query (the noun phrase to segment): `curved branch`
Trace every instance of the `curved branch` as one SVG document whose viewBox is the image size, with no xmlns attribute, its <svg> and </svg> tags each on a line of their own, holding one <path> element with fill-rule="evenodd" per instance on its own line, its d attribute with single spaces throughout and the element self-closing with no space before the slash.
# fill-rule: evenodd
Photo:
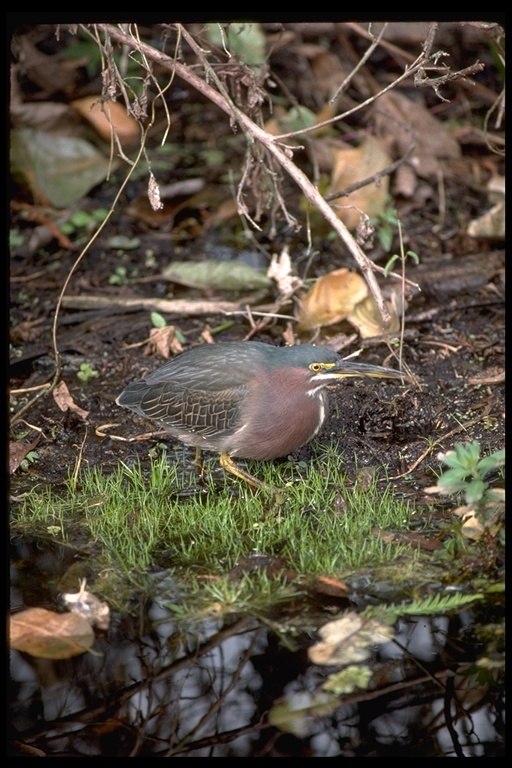
<svg viewBox="0 0 512 768">
<path fill-rule="evenodd" d="M 378 306 L 384 322 L 389 322 L 390 314 L 383 298 L 373 271 L 373 264 L 362 250 L 343 223 L 305 174 L 292 160 L 291 148 L 282 147 L 276 142 L 274 137 L 257 125 L 231 102 L 201 78 L 187 66 L 162 53 L 151 46 L 135 39 L 124 31 L 110 24 L 99 24 L 98 28 L 112 39 L 121 44 L 133 47 L 163 67 L 170 70 L 213 102 L 233 120 L 234 117 L 248 135 L 262 144 L 274 157 L 295 182 L 310 201 L 323 215 L 337 233 L 359 266 Z M 180 31 L 190 44 L 190 36 L 180 25 Z"/>
</svg>

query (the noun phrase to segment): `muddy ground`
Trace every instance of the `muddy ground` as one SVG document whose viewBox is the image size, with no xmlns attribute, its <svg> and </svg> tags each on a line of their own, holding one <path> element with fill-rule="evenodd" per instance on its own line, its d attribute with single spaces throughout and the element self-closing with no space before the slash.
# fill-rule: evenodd
<svg viewBox="0 0 512 768">
<path fill-rule="evenodd" d="M 342 472 L 354 480 L 359 467 L 383 468 L 390 477 L 407 475 L 407 483 L 418 489 L 433 483 L 440 465 L 436 453 L 451 449 L 456 443 L 479 440 L 484 454 L 504 447 L 504 300 L 502 280 L 504 260 L 502 251 L 488 251 L 455 258 L 453 267 L 464 274 L 470 263 L 480 270 L 481 284 L 469 290 L 458 284 L 447 297 L 440 286 L 411 302 L 407 310 L 404 358 L 420 385 L 403 387 L 395 382 L 350 381 L 331 388 L 331 415 L 317 439 L 339 445 Z M 128 313 L 63 310 L 57 337 L 62 358 L 62 376 L 75 403 L 89 415 L 61 411 L 52 396 L 42 396 L 22 416 L 35 430 L 20 422 L 13 433 L 29 443 L 38 437 L 37 460 L 25 472 L 19 471 L 12 480 L 15 493 L 18 477 L 25 482 L 61 483 L 81 455 L 82 466 L 101 466 L 107 472 L 119 462 L 132 459 L 135 453 L 145 458 L 152 443 L 122 443 L 95 433 L 107 423 L 120 425 L 106 430 L 128 438 L 152 428 L 115 405 L 115 398 L 127 383 L 162 364 L 163 359 L 143 353 L 152 327 L 147 309 Z M 15 411 L 27 402 L 35 388 L 51 381 L 54 369 L 51 339 L 52 318 L 58 293 L 73 257 L 64 255 L 51 269 L 34 258 L 12 260 L 12 317 L 14 334 L 11 383 Z M 73 280 L 80 295 L 118 295 L 121 289 L 107 287 L 108 279 L 118 266 L 118 256 L 98 245 L 98 256 L 90 255 Z M 192 343 L 198 342 L 206 324 L 213 326 L 223 321 L 221 316 L 193 319 L 173 318 Z M 123 288 L 122 295 L 152 297 L 160 285 L 156 270 L 155 283 Z M 389 363 L 388 349 L 378 346 L 364 350 L 362 360 L 377 364 Z M 446 255 L 441 251 L 429 259 L 428 278 L 446 269 Z M 249 324 L 238 323 L 236 327 L 218 337 L 224 340 L 243 339 L 250 330 Z M 297 460 L 314 460 L 315 440 L 293 456 Z M 98 374 L 84 385 L 77 376 L 84 362 Z M 279 344 L 279 340 L 269 330 L 252 338 Z M 360 346 L 359 340 L 342 351 L 347 354 Z M 25 327 L 28 339 L 18 338 Z M 38 339 L 30 340 L 31 327 Z"/>
<path fill-rule="evenodd" d="M 39 240 L 50 215 L 23 183 L 12 186 L 13 227 L 18 237 L 10 252 L 11 414 L 16 418 L 41 386 L 51 382 L 55 369 L 52 328 L 60 293 L 72 270 L 58 320 L 56 339 L 62 362 L 61 378 L 78 410 L 61 411 L 52 395 L 43 396 L 28 407 L 14 427 L 11 440 L 34 444 L 38 459 L 13 473 L 12 493 L 37 482 L 60 483 L 77 463 L 110 469 L 136 455 L 146 458 L 151 443 L 124 443 L 96 434 L 106 423 L 119 425 L 105 431 L 130 438 L 150 427 L 115 405 L 115 398 L 128 382 L 157 367 L 164 359 L 148 342 L 152 328 L 151 305 L 123 307 L 124 300 L 179 298 L 236 303 L 241 310 L 267 308 L 279 298 L 275 287 L 257 296 L 248 291 L 194 290 L 168 282 L 161 274 L 171 261 L 250 257 L 262 268 L 286 245 L 290 251 L 293 274 L 311 281 L 333 270 L 357 268 L 346 248 L 321 225 L 313 229 L 311 242 L 297 187 L 285 176 L 282 187 L 287 204 L 303 227 L 295 233 L 282 221 L 260 220 L 261 233 L 244 240 L 247 227 L 233 211 L 233 188 L 225 175 L 240 166 L 244 140 L 233 135 L 225 116 L 209 102 L 177 81 L 169 93 L 169 103 L 180 120 L 173 123 L 169 139 L 178 150 L 171 161 L 158 156 L 158 138 L 148 144 L 160 184 L 200 178 L 204 196 L 182 195 L 157 215 L 147 211 L 147 173 L 131 181 L 116 205 L 113 217 L 76 267 L 75 262 L 89 235 L 82 230 L 69 235 L 68 249 L 57 226 Z M 395 195 L 392 201 L 401 222 L 405 247 L 419 255 L 419 265 L 407 261 L 406 277 L 420 289 L 407 288 L 403 358 L 419 385 L 403 387 L 393 382 L 350 381 L 333 390 L 331 416 L 318 439 L 332 441 L 340 450 L 340 469 L 353 481 L 361 467 L 381 468 L 394 484 L 416 495 L 434 482 L 440 466 L 436 454 L 468 440 L 479 440 L 484 454 L 504 447 L 504 254 L 502 241 L 468 236 L 468 224 L 491 208 L 485 183 L 502 171 L 502 160 L 470 125 L 479 109 L 484 114 L 497 82 L 482 35 L 463 59 L 463 47 L 457 45 L 458 66 L 470 64 L 478 54 L 489 63 L 471 114 L 465 105 L 465 92 L 453 84 L 447 107 L 430 91 L 427 106 L 446 109 L 439 122 L 463 105 L 468 122 L 457 134 L 460 156 L 435 165 L 435 173 L 419 178 L 411 196 Z M 253 317 L 212 311 L 199 315 L 165 314 L 165 321 L 179 330 L 184 348 L 204 341 L 210 330 L 231 322 L 214 340 L 255 339 L 277 344 L 293 341 L 311 341 L 312 335 L 298 336 L 295 323 L 279 318 L 255 328 Z M 345 356 L 361 348 L 364 362 L 395 365 L 383 340 L 361 338 L 347 322 L 321 329 L 314 339 L 318 344 L 333 344 Z M 51 60 L 75 40 L 72 35 L 57 42 L 50 28 L 20 29 L 25 55 L 34 50 Z M 122 168 L 96 187 L 74 208 L 89 212 L 110 207 L 124 173 Z M 28 65 L 19 80 L 25 105 L 51 98 L 63 100 L 41 77 L 31 79 Z M 291 89 L 298 55 L 285 47 L 271 60 L 283 77 L 287 70 Z M 390 252 L 384 252 L 377 239 L 368 254 L 380 267 L 400 248 L 396 228 Z M 325 31 L 310 39 L 302 27 L 295 40 L 335 48 L 339 43 Z M 93 91 L 93 83 L 79 71 L 66 98 Z M 312 98 L 312 81 L 301 71 L 296 94 L 306 101 Z M 294 455 L 294 460 L 315 460 L 315 441 Z M 310 154 L 298 152 L 293 159 L 313 176 Z M 294 316 L 296 304 L 279 304 L 279 313 Z M 94 372 L 85 383 L 78 375 L 83 364 Z M 90 299 L 101 304 L 86 308 L 78 302 Z M 408 36 L 400 42 L 405 48 L 417 44 Z M 464 34 L 482 34 L 465 27 Z"/>
</svg>

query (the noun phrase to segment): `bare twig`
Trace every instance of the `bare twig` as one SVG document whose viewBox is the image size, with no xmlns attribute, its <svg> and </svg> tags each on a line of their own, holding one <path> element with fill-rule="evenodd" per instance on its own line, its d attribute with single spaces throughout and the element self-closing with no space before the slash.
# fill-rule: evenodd
<svg viewBox="0 0 512 768">
<path fill-rule="evenodd" d="M 278 138 L 271 135 L 255 123 L 243 112 L 208 83 L 203 80 L 187 66 L 173 59 L 150 46 L 126 35 L 124 31 L 108 24 L 103 24 L 98 27 L 119 43 L 131 45 L 149 58 L 158 62 L 160 66 L 174 71 L 177 76 L 183 79 L 214 103 L 232 119 L 235 118 L 250 140 L 260 142 L 277 161 L 284 170 L 290 175 L 313 205 L 321 212 L 337 233 L 359 266 L 378 306 L 384 322 L 389 322 L 390 316 L 373 271 L 373 264 L 362 250 L 343 223 L 304 173 L 292 160 L 292 150 L 288 147 L 282 147 L 278 142 Z M 180 24 L 176 26 L 183 35 L 184 31 Z"/>
<path fill-rule="evenodd" d="M 330 103 L 334 103 L 340 94 L 342 92 L 346 89 L 356 74 L 363 66 L 370 57 L 374 51 L 379 45 L 387 28 L 389 22 L 384 23 L 377 37 L 372 36 L 373 41 L 366 52 L 344 80 L 330 99 Z"/>
</svg>

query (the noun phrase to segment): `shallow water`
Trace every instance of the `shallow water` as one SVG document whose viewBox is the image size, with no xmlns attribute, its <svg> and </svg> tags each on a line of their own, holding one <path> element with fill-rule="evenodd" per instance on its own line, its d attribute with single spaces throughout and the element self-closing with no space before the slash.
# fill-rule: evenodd
<svg viewBox="0 0 512 768">
<path fill-rule="evenodd" d="M 474 616 L 470 610 L 451 618 L 418 617 L 398 622 L 396 640 L 377 647 L 369 661 L 379 685 L 341 697 L 323 715 L 307 709 L 307 702 L 318 703 L 322 684 L 336 668 L 313 665 L 307 658 L 307 648 L 315 638 L 301 637 L 289 643 L 267 626 L 249 617 L 208 620 L 192 628 L 178 625 L 164 603 L 173 601 L 173 581 L 169 578 L 165 600 L 135 600 L 129 616 L 114 615 L 109 630 L 98 635 L 92 652 L 61 661 L 41 660 L 13 650 L 10 659 L 10 717 L 16 741 L 42 750 L 47 756 L 69 756 L 304 757 L 407 756 L 486 757 L 503 755 L 504 729 L 503 691 L 485 684 L 477 685 L 469 675 L 479 651 L 473 632 Z M 73 558 L 59 547 L 38 548 L 19 541 L 13 549 L 11 608 L 14 612 L 34 603 L 54 609 L 55 583 Z M 289 716 L 292 734 L 268 722 L 276 702 L 290 712 L 301 708 L 300 717 Z"/>
</svg>

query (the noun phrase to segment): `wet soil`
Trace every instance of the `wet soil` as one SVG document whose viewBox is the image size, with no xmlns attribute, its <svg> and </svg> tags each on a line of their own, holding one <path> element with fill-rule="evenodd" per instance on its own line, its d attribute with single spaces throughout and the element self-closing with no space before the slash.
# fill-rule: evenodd
<svg viewBox="0 0 512 768">
<path fill-rule="evenodd" d="M 478 439 L 485 454 L 504 447 L 504 251 L 487 249 L 450 258 L 443 247 L 434 255 L 427 255 L 418 272 L 409 273 L 426 290 L 410 300 L 405 317 L 404 359 L 420 385 L 403 387 L 394 382 L 352 381 L 330 388 L 331 411 L 318 440 L 328 440 L 339 447 L 343 473 L 354 480 L 358 469 L 368 466 L 385 471 L 390 478 L 407 475 L 407 486 L 418 490 L 433 483 L 439 467 L 437 452 L 449 450 L 457 443 Z M 168 288 L 159 276 L 158 266 L 144 269 L 145 283 L 121 288 L 108 286 L 108 279 L 119 265 L 119 256 L 100 244 L 86 258 L 73 277 L 70 294 L 106 298 L 107 309 L 83 311 L 62 310 L 57 335 L 62 364 L 62 377 L 73 400 L 87 415 L 61 411 L 52 396 L 44 396 L 34 402 L 22 417 L 42 433 L 19 424 L 13 432 L 28 443 L 37 438 L 37 463 L 13 477 L 12 488 L 36 481 L 62 483 L 77 460 L 79 445 L 82 464 L 108 469 L 136 454 L 146 458 L 151 443 L 122 443 L 96 433 L 106 424 L 118 424 L 114 431 L 127 438 L 151 430 L 153 426 L 119 408 L 114 400 L 127 383 L 163 364 L 163 358 L 147 353 L 151 322 L 148 309 L 130 311 L 108 308 L 109 296 L 133 296 L 150 299 Z M 17 411 L 33 397 L 34 389 L 50 382 L 55 371 L 51 334 L 56 298 L 75 256 L 63 253 L 50 265 L 38 258 L 13 257 L 11 276 L 13 338 L 11 353 L 12 410 Z M 204 329 L 224 322 L 221 314 L 196 318 L 168 317 L 168 323 L 176 323 L 186 338 L 186 346 L 201 343 Z M 390 364 L 386 345 L 356 341 L 341 350 L 345 356 L 363 346 L 361 360 L 376 364 Z M 215 337 L 219 340 L 243 339 L 252 331 L 248 322 L 240 321 L 231 329 Z M 274 344 L 282 343 L 282 326 L 277 325 L 251 337 Z M 293 455 L 297 461 L 313 460 L 315 441 Z M 86 384 L 77 377 L 84 363 L 96 373 Z M 448 289 L 444 277 L 447 261 L 455 278 Z M 465 278 L 471 268 L 479 281 L 467 289 Z M 351 334 L 348 325 L 333 329 L 338 335 L 344 331 L 343 342 Z M 139 252 L 130 256 L 130 263 L 141 265 Z M 156 262 L 167 263 L 168 252 L 159 254 Z M 317 343 L 329 343 L 329 338 L 320 338 Z"/>
</svg>

